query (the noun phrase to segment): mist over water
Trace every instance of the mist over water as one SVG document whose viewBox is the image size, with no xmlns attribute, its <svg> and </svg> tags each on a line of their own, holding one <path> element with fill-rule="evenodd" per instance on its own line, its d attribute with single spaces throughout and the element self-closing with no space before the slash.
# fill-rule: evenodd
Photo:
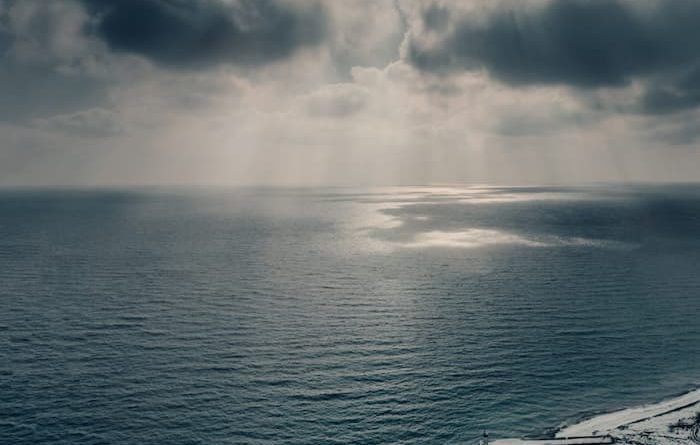
<svg viewBox="0 0 700 445">
<path fill-rule="evenodd" d="M 362 189 L 278 189 L 98 191 L 2 191 L 0 199 L 0 438 L 11 444 L 386 444 L 438 444 L 471 442 L 485 430 L 498 437 L 540 433 L 588 414 L 661 399 L 695 387 L 700 381 L 700 186 L 510 187 L 409 187 Z"/>
</svg>

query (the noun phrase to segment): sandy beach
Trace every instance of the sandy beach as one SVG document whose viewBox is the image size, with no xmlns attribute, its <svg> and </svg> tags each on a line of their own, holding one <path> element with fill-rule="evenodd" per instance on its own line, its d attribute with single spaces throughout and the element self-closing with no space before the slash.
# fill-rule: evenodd
<svg viewBox="0 0 700 445">
<path fill-rule="evenodd" d="M 556 433 L 554 438 L 541 440 L 521 439 L 500 439 L 492 442 L 493 445 L 547 445 L 551 444 L 570 445 L 582 445 L 616 443 L 635 445 L 661 445 L 700 444 L 700 388 L 677 397 L 657 403 L 630 408 L 597 416 L 563 428 Z"/>
</svg>

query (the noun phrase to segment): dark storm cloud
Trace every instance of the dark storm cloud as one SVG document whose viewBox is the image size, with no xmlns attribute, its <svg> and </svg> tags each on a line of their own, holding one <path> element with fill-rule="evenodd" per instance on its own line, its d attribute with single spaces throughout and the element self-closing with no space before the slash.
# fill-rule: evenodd
<svg viewBox="0 0 700 445">
<path fill-rule="evenodd" d="M 231 3 L 218 0 L 82 0 L 92 14 L 96 14 L 98 19 L 94 32 L 114 50 L 138 54 L 165 66 L 190 68 L 226 63 L 256 66 L 288 57 L 301 48 L 319 43 L 325 35 L 325 14 L 323 8 L 314 2 L 305 3 L 303 7 L 286 2 L 271 0 L 239 0 Z"/>
<path fill-rule="evenodd" d="M 450 26 L 438 36 L 438 44 L 427 44 L 416 34 L 410 39 L 407 56 L 413 65 L 426 72 L 447 73 L 454 71 L 485 69 L 494 78 L 513 85 L 534 84 L 560 84 L 583 88 L 623 86 L 636 79 L 649 80 L 649 86 L 637 110 L 646 113 L 666 113 L 694 107 L 700 105 L 699 76 L 685 79 L 682 74 L 700 64 L 700 25 L 700 2 L 693 0 L 670 0 L 640 3 L 635 9 L 632 3 L 619 0 L 552 0 L 536 6 L 522 2 L 512 2 L 483 16 L 466 14 L 450 18 Z M 427 29 L 435 28 L 436 9 L 427 8 L 423 18 Z"/>
<path fill-rule="evenodd" d="M 0 54 L 4 54 L 10 47 L 12 43 L 13 39 L 11 34 L 7 30 L 3 29 L 2 25 L 0 20 Z"/>
<path fill-rule="evenodd" d="M 123 132 L 124 128 L 117 115 L 113 111 L 102 108 L 92 108 L 69 114 L 64 114 L 45 119 L 38 119 L 33 123 L 38 127 L 58 131 L 68 135 L 73 135 L 96 138 L 113 136 Z"/>
<path fill-rule="evenodd" d="M 0 121 L 13 122 L 21 122 L 37 118 L 47 117 L 57 114 L 73 112 L 105 103 L 108 98 L 107 84 L 102 80 L 73 75 L 63 74 L 40 67 L 32 67 L 5 65 L 0 67 L 0 96 L 2 100 L 0 107 Z"/>
<path fill-rule="evenodd" d="M 631 76 L 657 70 L 672 62 L 681 63 L 699 58 L 700 52 L 691 37 L 700 37 L 696 21 L 700 14 L 700 3 L 686 0 L 670 0 L 657 7 L 658 11 L 644 19 L 619 1 L 609 0 L 552 0 L 539 9 L 505 8 L 492 13 L 487 18 L 463 16 L 438 47 L 423 49 L 414 40 L 410 48 L 410 60 L 420 68 L 433 71 L 485 67 L 496 77 L 514 83 L 564 83 L 585 86 L 613 85 L 623 83 Z M 432 13 L 432 9 L 427 9 L 426 17 Z"/>
<path fill-rule="evenodd" d="M 6 12 L 7 4 L 2 0 L 0 0 L 0 56 L 4 56 L 4 55 L 10 48 L 12 44 L 14 39 L 12 34 L 9 28 L 9 19 Z"/>
<path fill-rule="evenodd" d="M 422 17 L 424 26 L 429 30 L 434 31 L 443 31 L 449 22 L 450 13 L 447 8 L 439 4 L 433 3 L 425 10 Z"/>
<path fill-rule="evenodd" d="M 668 76 L 650 84 L 641 101 L 643 111 L 650 114 L 661 114 L 694 108 L 700 105 L 700 64 L 692 69 L 685 71 L 673 76 Z"/>
<path fill-rule="evenodd" d="M 147 66 L 135 58 L 121 58 L 117 53 L 139 55 L 166 68 L 206 68 L 219 63 L 253 67 L 291 57 L 299 49 L 320 43 L 326 33 L 326 13 L 316 1 L 270 0 L 59 0 L 0 0 L 0 121 L 24 124 L 58 115 L 72 115 L 80 111 L 110 106 L 110 96 L 120 90 Z"/>
<path fill-rule="evenodd" d="M 65 22 L 74 23 L 75 14 L 80 14 L 80 8 L 68 2 L 39 3 L 26 0 L 0 0 L 0 99 L 0 121 L 21 123 L 62 113 L 68 113 L 95 106 L 107 100 L 107 81 L 82 74 L 74 65 L 79 58 L 73 52 L 80 52 L 81 43 L 74 41 L 73 30 L 64 28 Z"/>
</svg>

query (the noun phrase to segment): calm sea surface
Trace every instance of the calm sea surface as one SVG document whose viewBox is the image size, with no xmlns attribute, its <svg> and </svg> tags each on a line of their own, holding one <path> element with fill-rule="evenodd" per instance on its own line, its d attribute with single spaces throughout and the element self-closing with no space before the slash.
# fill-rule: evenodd
<svg viewBox="0 0 700 445">
<path fill-rule="evenodd" d="M 659 400 L 700 384 L 700 186 L 623 187 L 604 186 L 587 188 L 404 187 L 378 189 L 74 191 L 0 191 L 0 444 L 470 444 L 486 429 L 494 436 L 537 434 L 592 413 Z"/>
</svg>

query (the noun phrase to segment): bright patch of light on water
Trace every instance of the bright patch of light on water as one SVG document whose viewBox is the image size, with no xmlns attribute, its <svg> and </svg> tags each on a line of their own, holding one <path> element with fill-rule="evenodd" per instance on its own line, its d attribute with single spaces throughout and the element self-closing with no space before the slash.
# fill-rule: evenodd
<svg viewBox="0 0 700 445">
<path fill-rule="evenodd" d="M 661 399 L 700 384 L 700 275 L 700 191 L 699 186 L 570 188 L 442 187 L 437 188 L 175 191 L 21 191 L 0 193 L 0 438 L 14 445 L 73 445 L 79 443 L 208 443 L 297 444 L 342 443 L 423 445 L 472 442 L 486 429 L 496 438 L 533 434 L 589 414 Z"/>
<path fill-rule="evenodd" d="M 467 230 L 456 232 L 432 231 L 417 234 L 411 241 L 401 244 L 402 247 L 411 248 L 443 247 L 462 248 L 475 248 L 493 245 L 504 245 L 508 244 L 521 245 L 533 247 L 544 247 L 546 244 L 508 233 L 494 230 L 482 229 L 465 229 Z"/>
</svg>

